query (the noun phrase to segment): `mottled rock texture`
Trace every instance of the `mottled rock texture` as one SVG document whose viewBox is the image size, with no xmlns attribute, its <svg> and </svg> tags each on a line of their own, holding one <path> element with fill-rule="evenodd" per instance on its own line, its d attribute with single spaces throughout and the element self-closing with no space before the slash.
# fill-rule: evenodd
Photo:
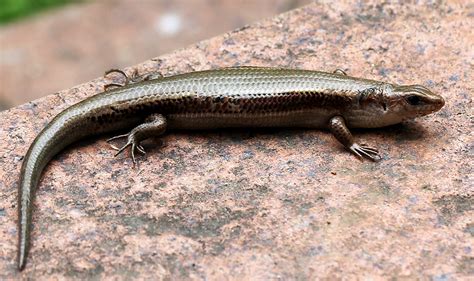
<svg viewBox="0 0 474 281">
<path fill-rule="evenodd" d="M 360 162 L 347 152 L 326 132 L 306 130 L 246 130 L 169 133 L 162 138 L 163 146 L 158 147 L 159 141 L 147 142 L 148 153 L 135 170 L 127 156 L 114 157 L 103 136 L 80 142 L 59 154 L 47 168 L 37 194 L 32 247 L 26 269 L 18 274 L 15 265 L 17 230 L 17 184 L 21 161 L 34 137 L 56 113 L 85 98 L 100 92 L 105 82 L 102 78 L 23 105 L 0 114 L 0 279 L 28 278 L 49 279 L 135 278 L 166 279 L 305 279 L 326 278 L 425 279 L 440 280 L 467 279 L 474 274 L 473 108 L 472 101 L 474 7 L 459 1 L 442 4 L 404 5 L 346 4 L 314 4 L 197 44 L 136 66 L 140 73 L 160 71 L 167 75 L 197 70 L 236 65 L 282 66 L 332 71 L 343 67 L 351 75 L 408 84 L 422 83 L 445 97 L 447 105 L 436 114 L 389 128 L 357 131 L 356 136 L 383 151 L 383 159 L 380 163 Z"/>
</svg>

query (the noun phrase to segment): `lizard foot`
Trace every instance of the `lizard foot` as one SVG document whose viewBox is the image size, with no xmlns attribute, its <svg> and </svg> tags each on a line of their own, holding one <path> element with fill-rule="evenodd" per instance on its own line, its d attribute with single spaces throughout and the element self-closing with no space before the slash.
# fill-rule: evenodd
<svg viewBox="0 0 474 281">
<path fill-rule="evenodd" d="M 110 88 L 111 87 L 122 87 L 127 85 L 159 78 L 163 77 L 163 75 L 159 72 L 149 74 L 139 75 L 137 69 L 135 69 L 131 76 L 128 76 L 123 70 L 117 69 L 111 69 L 107 71 L 106 71 L 104 75 L 104 77 L 112 73 L 117 73 L 121 75 L 125 80 L 123 84 L 113 83 L 111 83 L 104 85 L 104 91 Z"/>
<path fill-rule="evenodd" d="M 118 156 L 121 153 L 127 148 L 131 146 L 131 153 L 133 164 L 135 165 L 137 164 L 135 156 L 135 150 L 136 150 L 145 155 L 146 153 L 144 149 L 140 144 L 140 142 L 136 139 L 134 134 L 130 133 L 131 134 L 125 134 L 116 136 L 109 139 L 107 141 L 112 148 L 117 151 L 114 157 Z M 127 138 L 127 142 L 120 148 L 110 143 L 112 141 L 121 138 Z"/>
<path fill-rule="evenodd" d="M 349 147 L 349 150 L 359 158 L 362 160 L 363 158 L 367 158 L 373 161 L 377 161 L 381 160 L 381 157 L 377 149 L 372 148 L 364 144 L 359 145 L 355 143 Z"/>
<path fill-rule="evenodd" d="M 127 148 L 131 146 L 131 154 L 134 165 L 136 164 L 135 155 L 136 150 L 144 155 L 146 153 L 144 149 L 140 144 L 142 141 L 150 137 L 158 136 L 164 133 L 166 129 L 166 120 L 164 116 L 160 114 L 156 113 L 151 115 L 146 118 L 142 124 L 140 124 L 131 130 L 130 133 L 117 136 L 111 138 L 107 140 L 113 149 L 117 150 L 116 156 L 118 155 Z M 126 138 L 126 143 L 120 148 L 119 148 L 109 142 L 118 139 L 122 138 Z"/>
</svg>

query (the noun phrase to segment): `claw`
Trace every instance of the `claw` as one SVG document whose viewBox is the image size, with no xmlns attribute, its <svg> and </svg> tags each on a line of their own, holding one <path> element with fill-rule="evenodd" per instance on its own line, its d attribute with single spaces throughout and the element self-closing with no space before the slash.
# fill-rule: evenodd
<svg viewBox="0 0 474 281">
<path fill-rule="evenodd" d="M 138 145 L 137 146 L 137 150 L 143 154 L 144 154 L 145 156 L 146 152 L 143 147 L 144 146 Z"/>
<path fill-rule="evenodd" d="M 359 160 L 363 161 L 363 157 L 359 152 L 358 150 L 352 147 L 350 148 L 351 152 L 353 152 L 359 159 Z"/>
<path fill-rule="evenodd" d="M 114 157 L 118 156 L 119 154 L 123 152 L 126 148 L 132 144 L 132 142 L 127 142 L 126 144 L 119 149 L 118 150 L 115 154 Z"/>
<path fill-rule="evenodd" d="M 128 134 L 123 134 L 121 135 L 115 136 L 106 140 L 107 143 L 108 141 L 108 143 L 113 140 L 121 138 L 127 137 L 130 135 Z"/>
<path fill-rule="evenodd" d="M 132 159 L 134 166 L 136 165 L 135 154 L 136 144 L 134 143 L 132 143 L 131 151 Z"/>
<path fill-rule="evenodd" d="M 119 69 L 111 69 L 107 71 L 106 71 L 104 75 L 104 77 L 112 73 L 118 73 L 122 75 L 125 79 L 125 81 L 123 84 L 113 83 L 106 84 L 104 87 L 104 91 L 108 90 L 109 88 L 114 86 L 117 87 L 122 87 L 128 85 L 130 81 L 130 79 L 125 72 Z"/>
<path fill-rule="evenodd" d="M 128 137 L 128 134 L 122 134 L 124 135 L 120 135 L 107 139 L 106 141 L 111 147 L 113 149 L 118 151 L 121 149 L 111 143 L 110 142 L 116 139 L 127 137 Z"/>
<path fill-rule="evenodd" d="M 129 79 L 126 73 L 123 71 L 119 69 L 111 69 L 107 71 L 106 71 L 104 75 L 105 76 L 106 76 L 112 73 L 118 73 L 124 76 L 126 80 L 126 82 L 128 82 L 128 78 Z"/>
<path fill-rule="evenodd" d="M 347 73 L 343 70 L 339 68 L 334 71 L 333 72 L 333 73 L 347 76 Z"/>
<path fill-rule="evenodd" d="M 138 78 L 139 76 L 140 78 L 138 71 L 139 70 L 135 68 L 131 76 L 131 80 L 133 81 L 133 80 Z"/>
<path fill-rule="evenodd" d="M 116 83 L 110 83 L 105 85 L 104 86 L 104 91 L 107 91 L 109 88 L 114 87 L 123 87 L 124 85 Z"/>
<path fill-rule="evenodd" d="M 137 71 L 134 73 L 130 79 L 131 82 L 135 83 L 152 80 L 153 79 L 162 78 L 163 76 L 162 74 L 158 72 L 156 73 L 152 73 L 140 75 L 139 76 Z"/>
<path fill-rule="evenodd" d="M 116 146 L 112 144 L 109 144 L 111 148 L 118 151 L 119 150 L 121 149 Z"/>
<path fill-rule="evenodd" d="M 378 154 L 379 152 L 378 150 L 365 145 L 360 145 L 361 148 L 367 152 L 373 153 L 374 154 Z"/>
<path fill-rule="evenodd" d="M 151 80 L 152 76 L 151 74 L 147 74 L 139 76 L 137 73 L 135 77 L 134 75 L 130 80 L 134 83 L 145 81 Z"/>
</svg>

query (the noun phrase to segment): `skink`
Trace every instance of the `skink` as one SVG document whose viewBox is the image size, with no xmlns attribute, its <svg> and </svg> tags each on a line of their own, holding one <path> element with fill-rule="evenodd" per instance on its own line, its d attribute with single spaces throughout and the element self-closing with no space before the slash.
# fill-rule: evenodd
<svg viewBox="0 0 474 281">
<path fill-rule="evenodd" d="M 128 148 L 135 163 L 135 151 L 144 152 L 140 142 L 147 138 L 159 135 L 170 129 L 210 129 L 236 127 L 298 127 L 328 129 L 342 145 L 358 157 L 376 160 L 381 157 L 376 149 L 355 142 L 348 128 L 370 128 L 388 126 L 412 118 L 429 114 L 443 108 L 444 98 L 419 85 L 399 85 L 352 77 L 339 70 L 332 73 L 304 70 L 257 67 L 235 67 L 189 73 L 166 77 L 156 76 L 127 77 L 122 71 L 113 70 L 126 76 L 124 85 L 110 84 L 116 87 L 86 99 L 62 111 L 42 130 L 32 143 L 22 164 L 19 188 L 19 220 L 18 267 L 21 271 L 25 266 L 29 245 L 34 193 L 43 170 L 52 157 L 68 145 L 87 136 L 130 128 L 130 133 L 112 139 L 124 137 L 127 142 L 120 148 L 113 146 L 119 153 Z"/>
</svg>

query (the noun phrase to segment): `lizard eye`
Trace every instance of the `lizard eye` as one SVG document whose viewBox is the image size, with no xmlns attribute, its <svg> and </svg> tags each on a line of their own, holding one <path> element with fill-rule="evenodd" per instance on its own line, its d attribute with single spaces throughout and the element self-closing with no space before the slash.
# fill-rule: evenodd
<svg viewBox="0 0 474 281">
<path fill-rule="evenodd" d="M 406 96 L 406 100 L 409 104 L 414 106 L 419 105 L 423 102 L 422 101 L 419 96 L 415 95 L 411 95 L 407 97 Z"/>
</svg>

